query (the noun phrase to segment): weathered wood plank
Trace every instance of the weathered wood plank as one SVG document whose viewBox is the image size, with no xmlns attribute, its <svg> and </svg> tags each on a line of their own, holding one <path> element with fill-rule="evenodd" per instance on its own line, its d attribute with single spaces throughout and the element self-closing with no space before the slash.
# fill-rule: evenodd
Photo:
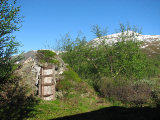
<svg viewBox="0 0 160 120">
<path fill-rule="evenodd" d="M 51 65 L 52 66 L 45 66 L 41 67 L 45 70 L 48 69 L 53 69 L 55 67 Z"/>
<path fill-rule="evenodd" d="M 45 75 L 49 75 L 54 74 L 54 70 L 52 69 L 45 69 L 47 70 L 43 70 L 43 74 Z"/>
<path fill-rule="evenodd" d="M 42 78 L 47 77 L 53 77 L 53 74 L 49 74 L 51 75 L 41 75 Z"/>
<path fill-rule="evenodd" d="M 50 83 L 54 82 L 54 80 L 53 76 L 51 77 L 44 77 L 44 83 Z"/>
<path fill-rule="evenodd" d="M 53 83 L 46 83 L 42 84 L 42 86 L 53 86 L 55 84 Z"/>
<path fill-rule="evenodd" d="M 47 97 L 52 95 L 54 94 L 45 94 L 47 95 L 43 95 L 43 97 Z"/>
</svg>

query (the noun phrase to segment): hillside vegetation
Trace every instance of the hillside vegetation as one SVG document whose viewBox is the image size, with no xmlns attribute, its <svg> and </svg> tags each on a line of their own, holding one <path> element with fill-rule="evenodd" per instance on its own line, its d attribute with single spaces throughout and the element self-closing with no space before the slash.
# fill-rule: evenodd
<svg viewBox="0 0 160 120">
<path fill-rule="evenodd" d="M 136 120 L 139 119 L 155 119 L 159 118 L 160 94 L 160 81 L 159 77 L 160 73 L 160 68 L 159 55 L 157 51 L 159 49 L 155 49 L 156 53 L 151 51 L 156 47 L 152 43 L 148 43 L 148 47 L 142 49 L 142 45 L 146 43 L 137 40 L 137 33 L 136 29 L 129 27 L 131 26 L 125 27 L 124 25 L 120 25 L 120 32 L 119 37 L 116 43 L 107 44 L 108 37 L 102 37 L 103 33 L 99 26 L 94 26 L 93 32 L 97 35 L 97 39 L 102 42 L 97 44 L 90 42 L 88 43 L 85 39 L 85 37 L 77 37 L 74 41 L 67 34 L 63 40 L 63 46 L 60 46 L 62 51 L 66 51 L 59 54 L 67 64 L 68 62 L 67 70 L 62 74 L 61 79 L 57 84 L 56 88 L 57 92 L 57 100 L 53 101 L 42 101 L 35 107 L 34 112 L 36 116 L 29 119 L 38 119 L 42 120 L 51 119 L 59 120 L 64 119 L 74 119 L 78 120 L 89 119 L 89 120 L 96 119 L 118 119 L 120 118 Z"/>
<path fill-rule="evenodd" d="M 2 30 L 0 38 L 1 43 L 0 46 L 3 50 L 0 50 L 0 118 L 4 120 L 10 120 L 8 119 L 19 120 L 26 119 L 30 120 L 65 119 L 84 119 L 91 119 L 95 118 L 110 119 L 122 117 L 123 118 L 135 119 L 139 118 L 146 119 L 146 115 L 150 119 L 155 118 L 155 115 L 159 114 L 160 100 L 160 58 L 158 45 L 156 46 L 158 41 L 150 43 L 146 43 L 142 41 L 137 41 L 138 32 L 135 27 L 120 25 L 118 37 L 115 38 L 117 42 L 109 44 L 105 31 L 97 25 L 93 26 L 92 32 L 97 36 L 96 41 L 87 42 L 86 37 L 77 36 L 74 40 L 67 34 L 62 41 L 62 46 L 58 46 L 61 51 L 59 55 L 68 66 L 66 71 L 64 71 L 62 75 L 58 76 L 58 81 L 56 84 L 56 101 L 44 101 L 32 95 L 32 90 L 28 89 L 35 87 L 34 82 L 31 77 L 36 75 L 29 76 L 28 74 L 33 72 L 31 71 L 32 65 L 26 67 L 21 73 L 25 73 L 23 77 L 18 75 L 15 71 L 20 66 L 15 62 L 19 61 L 19 58 L 11 59 L 14 54 L 17 53 L 17 48 L 20 44 L 15 41 L 15 37 L 9 35 L 13 32 L 19 30 L 18 23 L 20 23 L 20 18 L 17 16 L 19 12 L 19 7 L 14 7 L 16 2 L 12 3 L 12 9 L 9 8 L 10 4 L 6 1 L 0 6 L 3 6 L 2 12 L 6 13 L 1 16 L 3 19 L 3 23 L 1 26 Z M 54 64 L 58 66 L 62 63 L 57 59 L 58 55 L 50 50 L 38 50 L 36 56 L 40 64 Z M 142 48 L 143 44 L 148 44 L 148 47 Z M 4 19 L 7 14 L 10 19 L 8 20 Z M 25 84 L 30 81 L 32 81 L 30 86 Z M 22 79 L 25 79 L 26 83 L 22 84 Z M 69 118 L 64 116 L 72 116 L 74 117 Z M 150 114 L 153 110 L 153 115 Z M 33 52 L 29 52 L 30 55 Z"/>
<path fill-rule="evenodd" d="M 33 114 L 35 114 L 36 115 L 32 118 L 27 119 L 29 120 L 33 120 L 37 119 L 40 120 L 44 120 L 62 117 L 71 115 L 75 115 L 75 114 L 87 112 L 95 110 L 106 107 L 112 105 L 108 102 L 106 102 L 104 98 L 99 98 L 95 92 L 93 88 L 92 88 L 77 75 L 79 74 L 75 73 L 68 65 L 68 70 L 63 73 L 63 79 L 57 83 L 56 89 L 57 91 L 57 100 L 53 101 L 46 101 L 40 100 L 39 104 L 34 108 Z"/>
<path fill-rule="evenodd" d="M 120 24 L 120 33 L 117 39 L 117 42 L 111 44 L 107 44 L 108 38 L 102 36 L 104 32 L 98 25 L 94 27 L 93 31 L 97 36 L 98 44 L 86 42 L 85 37 L 78 37 L 74 40 L 67 35 L 63 45 L 62 50 L 67 52 L 62 53 L 61 55 L 64 61 L 70 65 L 79 75 L 83 79 L 89 83 L 100 95 L 112 101 L 120 101 L 125 104 L 129 104 L 135 106 L 152 105 L 154 106 L 159 105 L 160 97 L 160 89 L 159 78 L 160 72 L 159 64 L 160 66 L 159 58 L 159 54 L 155 54 L 151 52 L 147 52 L 148 49 L 140 48 L 144 43 L 141 41 L 137 40 L 138 32 L 135 27 L 127 26 Z M 156 57 L 149 57 L 153 55 Z"/>
<path fill-rule="evenodd" d="M 19 42 L 17 42 L 13 33 L 19 30 L 23 21 L 20 12 L 20 6 L 17 5 L 17 0 L 0 0 L 0 77 L 0 119 L 3 120 L 41 120 L 54 119 L 89 120 L 95 119 L 99 120 L 106 119 L 110 120 L 123 118 L 128 120 L 147 119 L 151 120 L 155 119 L 159 120 L 160 116 L 160 68 L 159 41 L 154 41 L 147 43 L 137 40 L 137 28 L 120 24 L 119 32 L 120 32 L 119 36 L 115 38 L 117 42 L 115 43 L 108 44 L 108 38 L 103 36 L 106 35 L 105 30 L 101 29 L 98 25 L 93 26 L 92 32 L 96 35 L 96 44 L 92 42 L 87 42 L 85 36 L 83 37 L 78 36 L 74 39 L 71 39 L 67 34 L 62 41 L 62 46 L 58 46 L 61 50 L 59 55 L 63 60 L 59 59 L 54 51 L 44 50 L 38 50 L 37 53 L 38 62 L 42 64 L 48 63 L 63 67 L 64 62 L 68 64 L 67 69 L 61 76 L 56 76 L 59 80 L 56 85 L 56 95 L 57 99 L 54 101 L 44 101 L 31 94 L 33 89 L 31 88 L 35 88 L 35 82 L 32 77 L 36 77 L 36 74 L 33 74 L 31 69 L 34 65 L 28 65 L 20 72 L 23 76 L 17 74 L 16 70 L 21 66 L 17 64 L 21 59 L 18 57 L 12 57 L 18 52 Z M 33 52 L 28 52 L 27 56 L 34 59 Z M 141 48 L 143 44 L 148 44 L 145 48 Z M 31 85 L 27 83 L 32 80 Z M 26 82 L 22 82 L 23 78 Z"/>
</svg>

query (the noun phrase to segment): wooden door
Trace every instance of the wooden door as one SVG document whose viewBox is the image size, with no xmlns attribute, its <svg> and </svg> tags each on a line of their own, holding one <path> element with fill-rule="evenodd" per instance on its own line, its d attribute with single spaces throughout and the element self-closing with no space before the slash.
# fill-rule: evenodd
<svg viewBox="0 0 160 120">
<path fill-rule="evenodd" d="M 42 99 L 47 100 L 55 100 L 55 70 L 54 66 L 49 66 L 51 67 L 42 67 L 41 69 L 41 73 L 40 88 L 40 92 L 39 92 Z"/>
</svg>

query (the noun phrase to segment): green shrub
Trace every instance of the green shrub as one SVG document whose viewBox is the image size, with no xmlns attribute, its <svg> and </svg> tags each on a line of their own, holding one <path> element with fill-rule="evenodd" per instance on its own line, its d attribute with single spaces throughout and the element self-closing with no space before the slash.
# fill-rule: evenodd
<svg viewBox="0 0 160 120">
<path fill-rule="evenodd" d="M 160 91 L 158 90 L 154 90 L 152 93 L 152 97 L 153 103 L 157 106 L 155 107 L 159 107 L 160 109 Z"/>
<path fill-rule="evenodd" d="M 146 83 L 142 82 L 137 83 L 139 84 L 134 84 L 130 82 L 127 83 L 126 80 L 121 79 L 116 82 L 115 81 L 114 79 L 110 78 L 103 78 L 99 84 L 100 90 L 106 98 L 115 101 L 120 101 L 125 104 L 127 103 L 138 106 L 138 105 L 147 104 L 151 103 L 152 97 L 152 89 L 150 85 Z"/>
<path fill-rule="evenodd" d="M 0 94 L 0 118 L 3 120 L 12 120 L 10 119 L 16 120 L 20 120 L 32 117 L 35 115 L 33 112 L 35 105 L 36 105 L 40 102 L 32 95 L 28 94 L 28 88 L 26 86 L 19 83 L 21 79 L 22 78 L 13 75 L 10 79 L 11 82 L 7 82 L 4 84 L 0 86 L 1 87 Z"/>
<path fill-rule="evenodd" d="M 152 91 L 151 92 L 151 102 L 150 100 L 151 103 L 150 104 L 155 106 L 155 104 L 158 108 L 160 105 L 160 79 L 158 78 L 153 78 L 149 79 L 144 79 L 134 82 L 135 85 L 146 84 L 147 84 Z"/>
<path fill-rule="evenodd" d="M 69 91 L 73 86 L 72 82 L 68 80 L 62 80 L 58 82 L 56 86 L 57 91 L 61 91 L 59 90 L 65 91 Z"/>
<path fill-rule="evenodd" d="M 62 73 L 63 79 L 58 82 L 56 86 L 57 91 L 58 90 L 67 91 L 71 91 L 76 88 L 77 84 L 81 82 L 82 82 L 81 78 L 79 77 L 77 73 L 72 70 L 69 66 L 67 66 L 68 70 L 64 71 L 63 75 Z"/>
<path fill-rule="evenodd" d="M 71 67 L 67 66 L 68 70 L 66 72 L 65 70 L 63 74 L 64 76 L 64 80 L 70 80 L 78 82 L 81 82 L 82 81 L 78 74 L 77 73 L 73 71 Z"/>
<path fill-rule="evenodd" d="M 90 94 L 89 95 L 94 92 L 87 83 L 86 83 L 79 77 L 77 73 L 72 70 L 68 65 L 67 67 L 68 69 L 62 74 L 63 78 L 59 81 L 57 82 L 56 89 L 57 91 L 61 91 L 63 94 L 65 99 L 66 98 L 70 98 L 71 96 L 75 97 L 76 96 L 81 96 L 82 93 L 82 95 L 86 94 Z"/>
</svg>

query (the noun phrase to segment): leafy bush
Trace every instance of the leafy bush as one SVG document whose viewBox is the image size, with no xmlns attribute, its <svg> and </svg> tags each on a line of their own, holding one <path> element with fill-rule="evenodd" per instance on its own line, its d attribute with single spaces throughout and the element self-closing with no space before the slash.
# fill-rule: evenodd
<svg viewBox="0 0 160 120">
<path fill-rule="evenodd" d="M 148 84 L 143 82 L 139 82 L 138 84 L 134 84 L 130 82 L 127 83 L 126 80 L 120 80 L 117 82 L 114 80 L 110 78 L 103 78 L 99 84 L 100 90 L 106 98 L 108 98 L 112 100 L 116 100 L 120 101 L 124 103 L 127 103 L 135 105 L 140 105 L 150 103 L 152 99 L 152 88 Z"/>
<path fill-rule="evenodd" d="M 64 80 L 70 80 L 78 82 L 81 82 L 82 81 L 78 74 L 77 73 L 73 71 L 71 67 L 67 66 L 68 70 L 66 72 L 65 70 L 63 74 L 64 76 Z"/>
<path fill-rule="evenodd" d="M 90 87 L 83 81 L 81 79 L 76 72 L 75 72 L 68 66 L 67 65 L 68 69 L 69 70 L 64 71 L 63 75 L 62 73 L 63 78 L 59 81 L 58 82 L 56 86 L 56 90 L 58 91 L 62 91 L 64 96 L 67 97 L 73 96 L 77 95 L 80 96 L 80 94 L 87 94 L 85 93 L 89 94 L 94 91 L 89 89 Z"/>
<path fill-rule="evenodd" d="M 11 119 L 16 120 L 20 120 L 25 119 L 31 117 L 32 117 L 35 115 L 31 112 L 34 110 L 34 106 L 38 104 L 39 101 L 32 95 L 28 95 L 28 88 L 23 85 L 20 85 L 19 82 L 21 79 L 20 77 L 12 76 L 12 78 L 10 78 L 10 81 L 12 81 L 12 84 L 11 82 L 7 82 L 4 84 L 0 86 L 1 87 L 0 96 L 0 118 L 4 120 L 9 120 Z"/>
<path fill-rule="evenodd" d="M 126 92 L 122 98 L 121 101 L 126 102 L 132 103 L 136 105 L 140 105 L 148 103 L 150 103 L 152 98 L 151 99 L 151 95 L 152 91 L 151 88 L 148 84 L 142 83 L 138 85 L 129 85 L 125 88 Z"/>
<path fill-rule="evenodd" d="M 69 91 L 76 88 L 76 84 L 82 82 L 82 81 L 76 72 L 74 72 L 68 65 L 68 70 L 64 71 L 64 72 L 62 76 L 63 76 L 63 79 L 58 82 L 56 86 L 57 91 L 58 90 Z"/>
</svg>

